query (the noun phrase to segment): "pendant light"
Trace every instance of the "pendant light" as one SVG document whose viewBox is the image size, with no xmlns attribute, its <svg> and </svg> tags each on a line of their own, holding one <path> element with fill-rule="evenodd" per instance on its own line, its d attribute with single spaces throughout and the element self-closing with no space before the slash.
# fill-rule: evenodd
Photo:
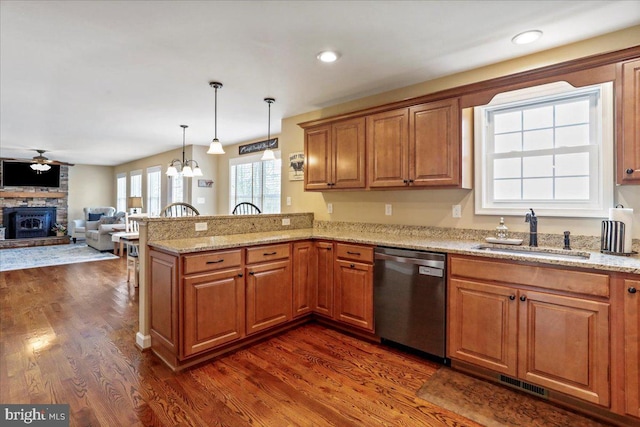
<svg viewBox="0 0 640 427">
<path fill-rule="evenodd" d="M 217 137 L 217 93 L 218 89 L 223 87 L 222 83 L 216 82 L 209 82 L 210 86 L 215 89 L 214 114 L 214 137 L 206 154 L 225 154 L 225 153 L 221 144 Z"/>
<path fill-rule="evenodd" d="M 196 160 L 186 160 L 185 155 L 185 139 L 186 129 L 189 125 L 180 125 L 183 130 L 182 159 L 176 159 L 172 160 L 166 172 L 166 176 L 172 177 L 180 174 L 185 177 L 204 176 Z M 189 165 L 195 163 L 195 167 L 192 169 Z M 178 171 L 176 165 L 180 165 L 180 171 Z"/>
<path fill-rule="evenodd" d="M 271 141 L 270 134 L 270 118 L 271 104 L 275 102 L 275 98 L 264 98 L 264 100 L 268 105 L 268 130 L 267 147 L 269 147 L 270 139 Z M 273 151 L 269 148 L 267 148 L 264 152 L 261 161 L 275 160 L 275 156 Z"/>
</svg>

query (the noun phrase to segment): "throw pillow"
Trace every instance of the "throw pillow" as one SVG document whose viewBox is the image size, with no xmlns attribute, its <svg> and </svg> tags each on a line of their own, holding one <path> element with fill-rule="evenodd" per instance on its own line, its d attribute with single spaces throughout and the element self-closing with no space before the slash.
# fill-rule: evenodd
<svg viewBox="0 0 640 427">
<path fill-rule="evenodd" d="M 114 216 L 117 220 L 115 221 L 118 223 L 125 223 L 125 221 L 126 213 L 121 211 L 117 212 L 116 213 Z"/>
<path fill-rule="evenodd" d="M 101 213 L 89 213 L 88 216 L 88 221 L 97 221 L 105 214 Z"/>
<path fill-rule="evenodd" d="M 98 222 L 100 224 L 112 224 L 116 223 L 117 219 L 115 216 L 101 216 Z"/>
</svg>

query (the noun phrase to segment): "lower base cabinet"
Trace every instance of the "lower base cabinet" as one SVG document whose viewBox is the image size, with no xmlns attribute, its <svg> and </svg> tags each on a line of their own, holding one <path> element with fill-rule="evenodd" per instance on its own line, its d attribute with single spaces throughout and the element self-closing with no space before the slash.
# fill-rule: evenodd
<svg viewBox="0 0 640 427">
<path fill-rule="evenodd" d="M 640 418 L 640 280 L 624 280 L 624 337 L 625 359 L 625 412 L 629 415 Z"/>
<path fill-rule="evenodd" d="M 246 303 L 246 322 L 247 334 L 255 333 L 289 321 L 292 317 L 292 289 L 291 266 L 290 260 L 255 265 L 246 268 L 247 272 L 246 291 L 247 296 Z"/>
<path fill-rule="evenodd" d="M 607 408 L 610 402 L 609 371 L 609 328 L 608 275 L 587 273 L 549 268 L 450 256 L 449 305 L 449 357 L 485 368 L 593 403 Z M 533 280 L 550 288 L 534 289 L 530 287 Z M 560 289 L 573 289 L 573 294 L 560 294 Z M 508 280 L 510 284 L 499 284 Z"/>
<path fill-rule="evenodd" d="M 361 263 L 343 260 L 336 260 L 335 267 L 335 320 L 371 331 L 374 329 L 373 318 L 373 266 L 368 264 Z"/>
</svg>

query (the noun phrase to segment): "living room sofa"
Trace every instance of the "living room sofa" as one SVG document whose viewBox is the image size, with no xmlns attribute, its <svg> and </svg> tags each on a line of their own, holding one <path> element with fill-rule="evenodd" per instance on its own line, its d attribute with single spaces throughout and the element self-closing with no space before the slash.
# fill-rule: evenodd
<svg viewBox="0 0 640 427">
<path fill-rule="evenodd" d="M 79 239 L 86 239 L 86 226 L 88 221 L 92 220 L 97 221 L 100 216 L 114 216 L 117 210 L 113 207 L 86 207 L 83 209 L 85 218 L 72 220 L 70 223 L 69 231 L 74 244 Z"/>
<path fill-rule="evenodd" d="M 101 251 L 113 250 L 113 245 L 111 233 L 119 231 L 124 231 L 126 226 L 125 221 L 126 214 L 123 212 L 116 212 L 115 208 L 111 207 L 96 207 L 92 208 L 84 208 L 85 220 L 73 220 L 72 238 L 76 239 L 82 235 L 86 238 L 87 245 Z"/>
</svg>

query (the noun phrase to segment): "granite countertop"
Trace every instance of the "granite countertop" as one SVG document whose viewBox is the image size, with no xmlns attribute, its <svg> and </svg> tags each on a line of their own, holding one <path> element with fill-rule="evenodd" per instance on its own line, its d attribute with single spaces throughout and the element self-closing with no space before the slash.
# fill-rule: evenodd
<svg viewBox="0 0 640 427">
<path fill-rule="evenodd" d="M 415 236 L 391 233 L 371 232 L 352 232 L 321 230 L 308 228 L 285 231 L 277 231 L 228 235 L 222 236 L 166 240 L 150 242 L 148 246 L 175 254 L 195 253 L 205 251 L 275 243 L 311 239 L 328 239 L 337 241 L 420 250 L 480 256 L 491 258 L 523 261 L 554 265 L 637 274 L 640 274 L 640 255 L 629 256 L 609 255 L 591 251 L 578 251 L 582 254 L 588 254 L 590 258 L 558 258 L 550 254 L 540 254 L 488 252 L 477 247 L 485 241 L 460 240 L 449 238 Z M 563 253 L 562 248 L 546 248 L 542 247 L 538 250 Z M 527 251 L 529 246 L 508 247 Z M 488 245 L 499 247 L 503 245 Z"/>
</svg>

